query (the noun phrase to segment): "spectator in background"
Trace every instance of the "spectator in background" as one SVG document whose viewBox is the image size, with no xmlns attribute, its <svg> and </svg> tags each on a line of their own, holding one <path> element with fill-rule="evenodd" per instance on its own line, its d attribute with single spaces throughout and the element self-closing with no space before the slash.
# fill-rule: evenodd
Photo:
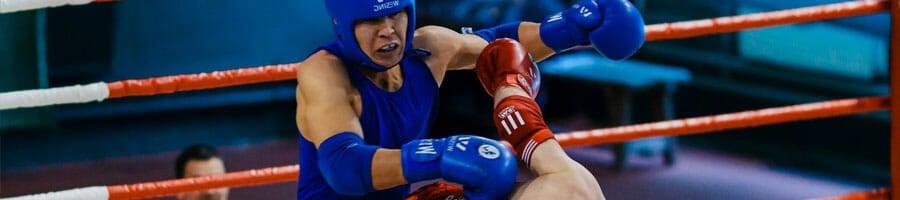
<svg viewBox="0 0 900 200">
<path fill-rule="evenodd" d="M 215 147 L 204 144 L 198 144 L 185 148 L 177 158 L 175 164 L 176 178 L 188 178 L 224 174 L 226 171 L 225 165 L 218 153 Z M 203 191 L 195 191 L 176 195 L 178 200 L 224 200 L 228 199 L 229 188 L 219 188 Z"/>
</svg>

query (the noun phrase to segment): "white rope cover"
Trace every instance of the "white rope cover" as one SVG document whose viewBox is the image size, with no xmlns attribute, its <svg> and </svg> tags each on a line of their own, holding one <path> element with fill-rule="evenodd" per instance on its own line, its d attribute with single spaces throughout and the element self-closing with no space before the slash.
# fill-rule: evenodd
<svg viewBox="0 0 900 200">
<path fill-rule="evenodd" d="M 0 13 L 6 13 L 20 11 L 28 10 L 45 8 L 50 7 L 54 7 L 66 5 L 80 5 L 89 3 L 93 0 L 0 0 Z"/>
<path fill-rule="evenodd" d="M 94 101 L 101 101 L 105 99 L 109 96 L 109 90 L 105 82 L 99 82 L 86 85 L 78 85 L 54 88 L 28 90 L 0 93 L 0 110 L 19 108 L 45 106 L 58 104 L 77 103 L 84 103 Z"/>
<path fill-rule="evenodd" d="M 106 186 L 94 186 L 92 187 L 88 187 L 45 193 L 22 196 L 15 197 L 5 198 L 0 199 L 1 200 L 108 200 L 109 196 Z"/>
</svg>

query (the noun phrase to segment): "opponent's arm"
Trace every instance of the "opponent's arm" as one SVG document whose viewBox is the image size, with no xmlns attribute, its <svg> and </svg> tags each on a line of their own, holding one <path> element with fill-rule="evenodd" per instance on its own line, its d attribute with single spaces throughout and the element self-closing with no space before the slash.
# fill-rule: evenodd
<svg viewBox="0 0 900 200">
<path fill-rule="evenodd" d="M 413 41 L 415 47 L 426 49 L 431 51 L 432 55 L 426 58 L 426 62 L 440 87 L 447 70 L 451 70 L 474 69 L 475 61 L 482 49 L 488 42 L 472 34 L 462 34 L 447 28 L 438 26 L 425 26 L 416 30 Z"/>
<path fill-rule="evenodd" d="M 514 199 L 543 199 L 554 198 L 577 199 L 592 199 L 603 198 L 598 184 L 591 174 L 585 168 L 568 157 L 557 142 L 544 121 L 540 108 L 533 99 L 537 93 L 540 86 L 540 76 L 535 65 L 524 48 L 514 40 L 508 39 L 498 39 L 486 46 L 477 62 L 478 68 L 477 75 L 488 94 L 494 97 L 495 102 L 493 118 L 499 134 L 510 142 L 525 165 L 538 175 L 537 178 L 519 187 L 513 195 Z"/>
<path fill-rule="evenodd" d="M 537 177 L 518 186 L 512 194 L 510 199 L 520 200 L 527 199 L 605 199 L 602 191 L 596 179 L 585 167 L 568 157 L 556 140 L 548 140 L 538 145 L 532 157 L 532 163 L 530 167 Z"/>
<path fill-rule="evenodd" d="M 489 42 L 501 38 L 510 38 L 519 41 L 532 55 L 536 61 L 540 61 L 556 52 L 562 52 L 577 46 L 586 45 L 591 45 L 600 53 L 606 55 L 609 59 L 618 60 L 624 59 L 635 53 L 643 44 L 645 35 L 643 20 L 638 10 L 627 0 L 582 0 L 566 10 L 547 17 L 539 24 L 527 22 L 514 22 L 476 31 L 475 33 Z"/>
<path fill-rule="evenodd" d="M 437 66 L 433 71 L 440 84 L 445 70 L 473 69 L 475 60 L 487 43 L 500 38 L 509 38 L 519 41 L 532 56 L 535 61 L 540 61 L 556 53 L 565 51 L 581 45 L 591 45 L 600 53 L 611 59 L 618 60 L 624 59 L 632 55 L 643 45 L 645 34 L 643 20 L 638 10 L 627 0 L 582 0 L 565 11 L 549 16 L 539 23 L 527 22 L 512 22 L 489 28 L 479 30 L 472 34 L 463 34 L 443 27 L 429 26 L 418 29 L 414 40 L 417 47 L 423 47 L 434 51 L 436 59 L 432 59 L 430 66 Z"/>
<path fill-rule="evenodd" d="M 461 70 L 474 69 L 476 60 L 483 49 L 488 44 L 487 40 L 475 34 L 463 34 L 447 28 L 438 26 L 426 26 L 416 30 L 414 40 L 415 46 L 431 50 L 433 54 L 427 61 L 430 67 L 436 67 L 433 72 L 440 83 L 446 70 Z M 540 40 L 538 29 L 540 24 L 529 22 L 524 22 L 515 28 L 520 32 L 522 43 L 535 58 L 543 59 L 553 54 L 554 50 L 543 44 Z"/>
</svg>

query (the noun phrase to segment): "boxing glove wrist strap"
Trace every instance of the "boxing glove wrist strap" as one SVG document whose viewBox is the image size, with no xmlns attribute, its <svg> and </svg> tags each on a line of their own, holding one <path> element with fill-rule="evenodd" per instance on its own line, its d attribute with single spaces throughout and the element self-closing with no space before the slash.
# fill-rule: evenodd
<svg viewBox="0 0 900 200">
<path fill-rule="evenodd" d="M 432 179 L 440 177 L 440 157 L 443 151 L 442 150 L 444 139 L 424 139 L 420 140 L 416 140 L 405 144 L 401 147 L 401 157 L 403 173 L 404 176 L 409 183 Z"/>
<path fill-rule="evenodd" d="M 522 96 L 514 95 L 505 98 L 499 102 L 495 110 L 495 122 L 498 128 L 498 133 L 512 145 L 516 152 L 517 156 L 527 164 L 530 164 L 530 159 L 533 152 L 539 144 L 549 139 L 555 138 L 552 133 L 547 127 L 543 119 L 540 109 L 533 99 Z"/>
<path fill-rule="evenodd" d="M 473 33 L 473 34 L 477 35 L 485 40 L 489 43 L 497 39 L 502 38 L 509 38 L 515 40 L 519 40 L 519 36 L 518 30 L 521 22 L 517 21 L 516 22 L 512 22 L 489 28 L 479 30 Z"/>
</svg>

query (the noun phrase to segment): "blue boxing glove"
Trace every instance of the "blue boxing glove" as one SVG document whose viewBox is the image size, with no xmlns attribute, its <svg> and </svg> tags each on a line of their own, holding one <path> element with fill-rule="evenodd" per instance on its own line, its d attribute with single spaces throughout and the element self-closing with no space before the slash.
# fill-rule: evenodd
<svg viewBox="0 0 900 200">
<path fill-rule="evenodd" d="M 569 9 L 547 17 L 541 23 L 539 33 L 540 37 L 544 44 L 558 52 L 564 51 L 579 45 L 587 45 L 589 42 L 588 36 L 590 31 L 600 26 L 603 18 L 598 6 L 593 0 L 582 0 L 573 5 Z"/>
<path fill-rule="evenodd" d="M 621 60 L 634 54 L 643 45 L 645 34 L 643 20 L 638 10 L 627 0 L 582 0 L 567 10 L 550 16 L 542 21 L 540 29 L 541 40 L 548 46 L 558 52 L 564 51 L 576 46 L 591 44 L 597 51 L 614 60 Z"/>
<path fill-rule="evenodd" d="M 590 32 L 590 41 L 594 48 L 609 58 L 615 60 L 620 60 L 631 56 L 643 45 L 645 38 L 645 26 L 640 13 L 628 0 L 596 0 L 602 11 L 604 18 L 602 24 L 597 28 Z"/>
<path fill-rule="evenodd" d="M 508 148 L 497 141 L 473 135 L 459 135 L 441 139 L 426 139 L 413 141 L 402 146 L 401 150 L 403 171 L 405 179 L 410 183 L 429 179 L 442 178 L 448 181 L 463 185 L 467 198 L 474 200 L 482 200 L 506 198 L 512 190 L 517 176 L 517 159 Z"/>
</svg>

